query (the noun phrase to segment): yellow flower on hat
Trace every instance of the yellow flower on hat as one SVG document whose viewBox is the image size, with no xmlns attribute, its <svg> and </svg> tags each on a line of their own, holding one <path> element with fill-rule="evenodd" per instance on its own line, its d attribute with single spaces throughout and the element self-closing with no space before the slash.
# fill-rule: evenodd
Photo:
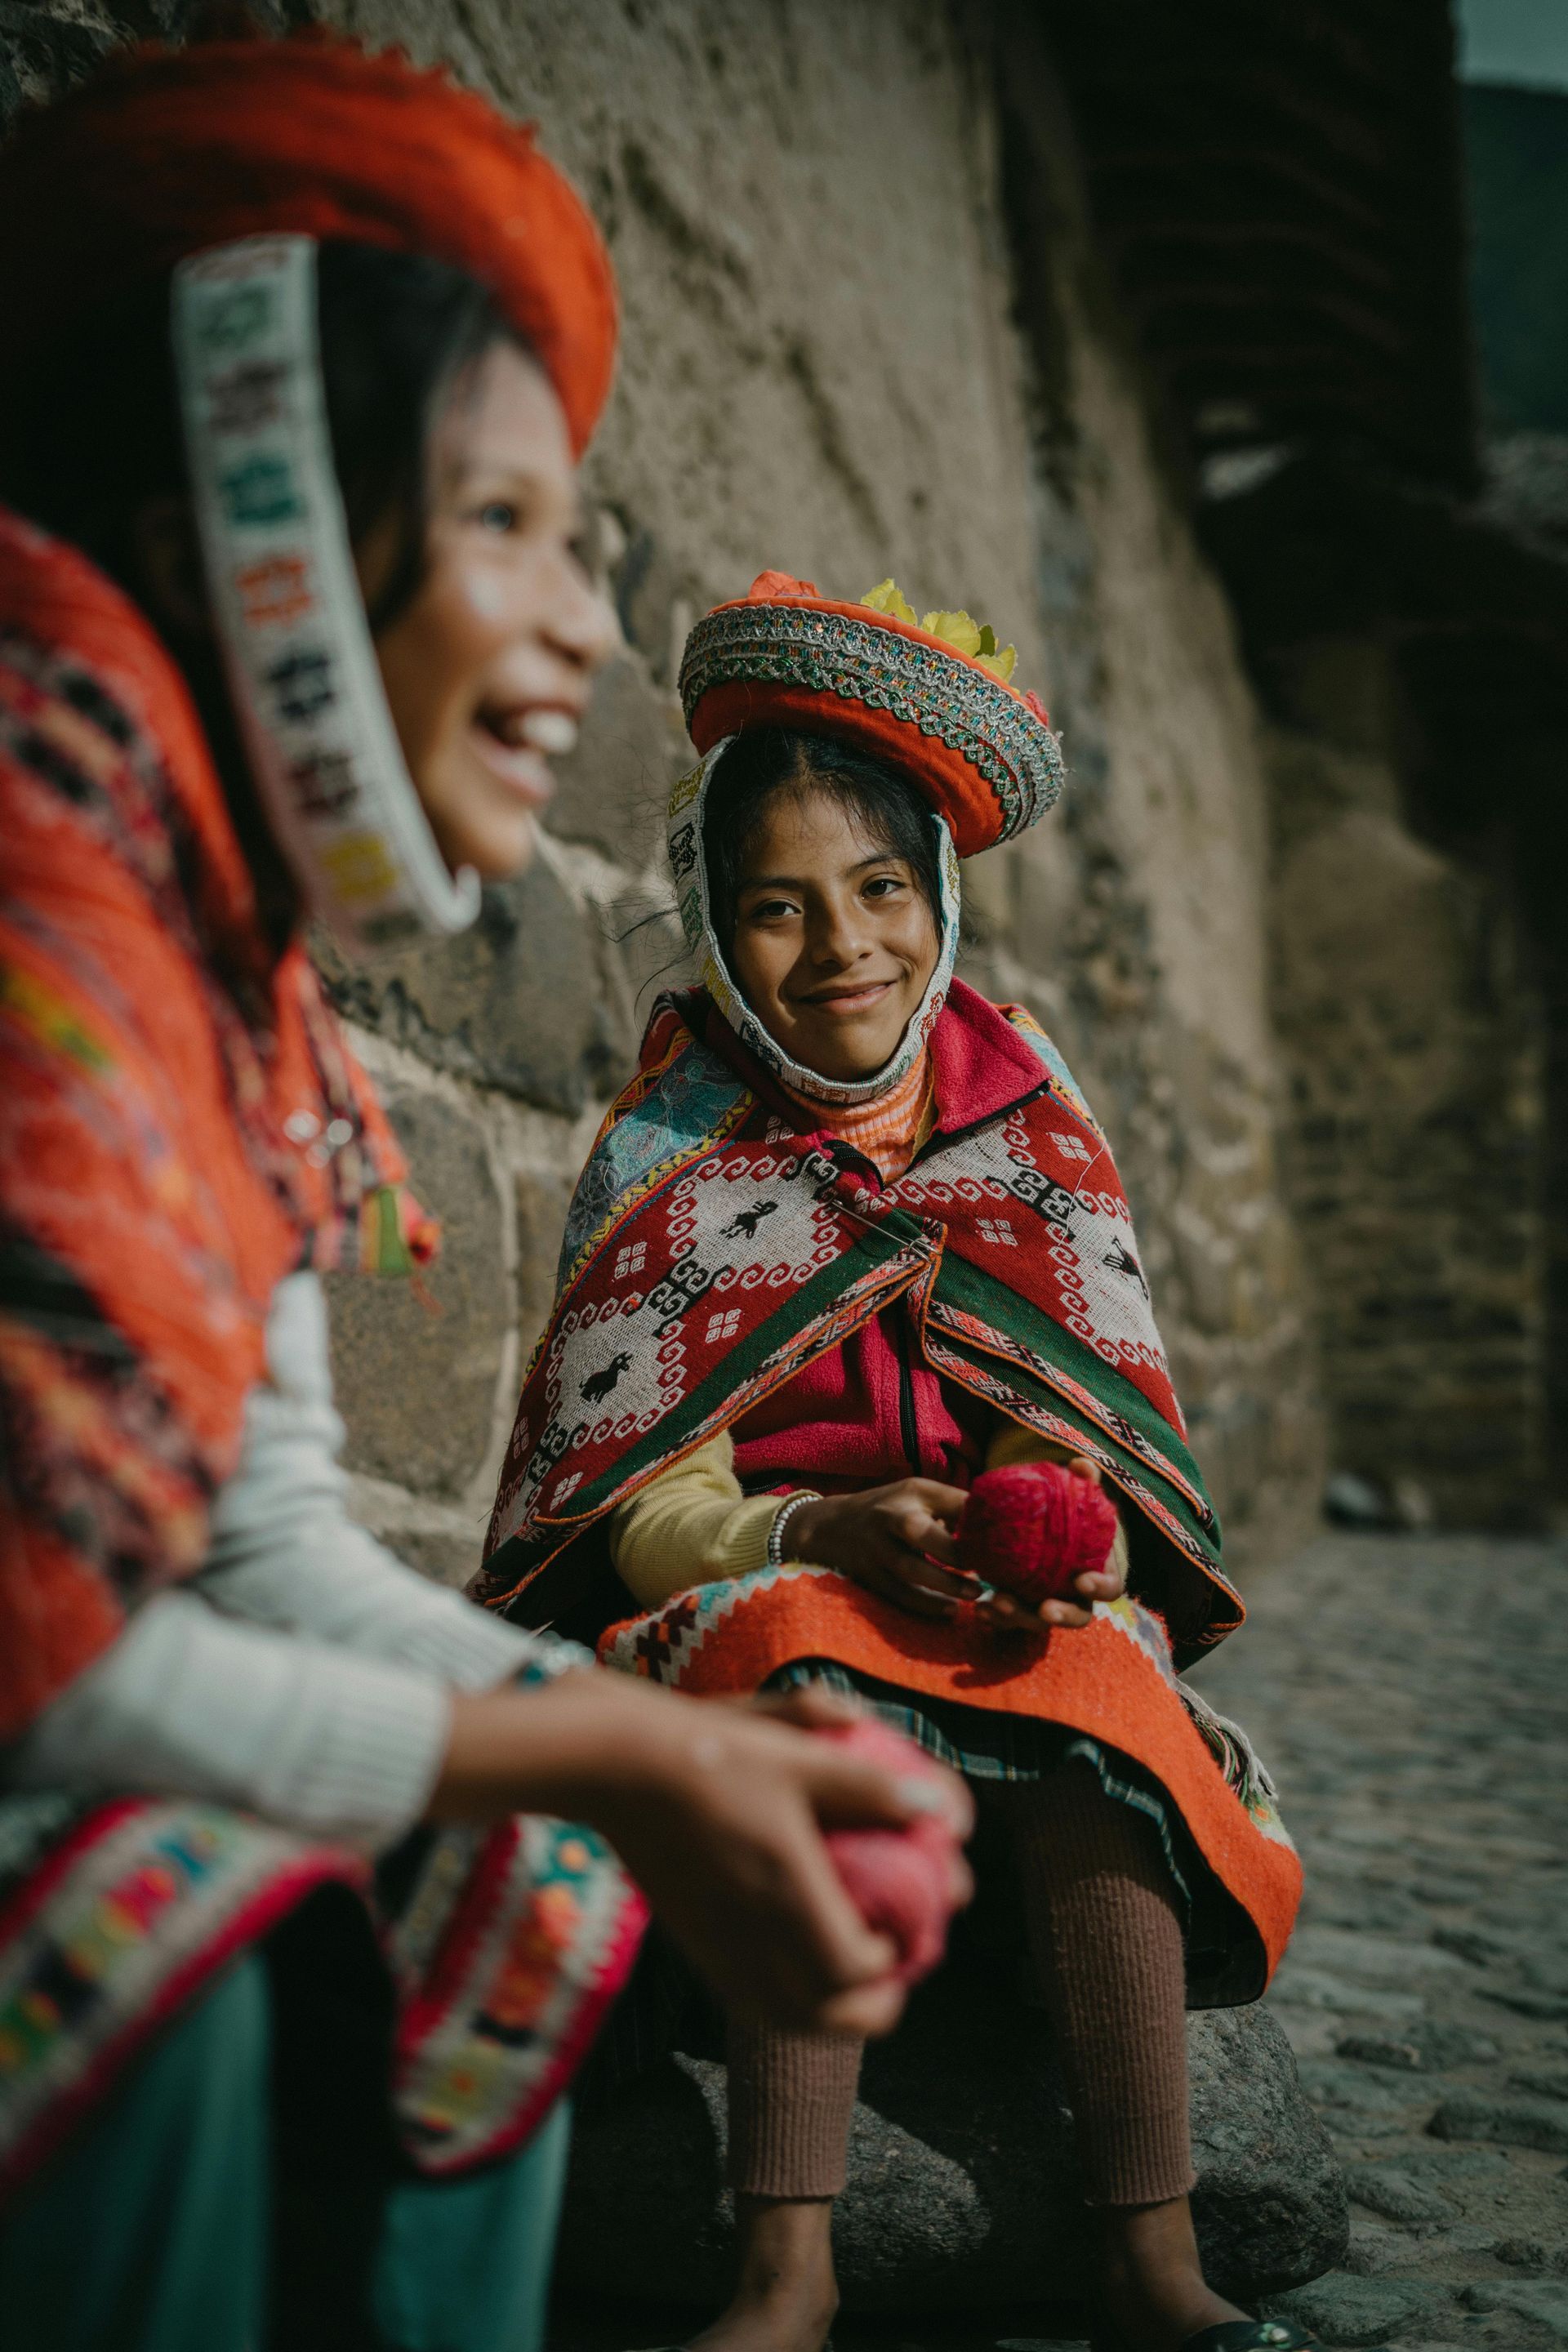
<svg viewBox="0 0 1568 2352">
<path fill-rule="evenodd" d="M 990 625 L 977 625 L 966 612 L 934 609 L 918 617 L 890 577 L 861 597 L 861 604 L 892 618 L 917 626 L 950 644 L 1005 682 L 1010 678 L 1017 658 L 1015 646 L 999 647 Z"/>
<path fill-rule="evenodd" d="M 892 579 L 889 578 L 863 595 L 859 602 L 865 606 L 911 625 L 920 625 L 913 609 L 899 590 Z"/>
<path fill-rule="evenodd" d="M 980 643 L 976 656 L 979 662 L 1005 682 L 1010 680 L 1016 660 L 1016 649 L 1012 644 L 999 648 L 994 632 L 987 624 L 980 628 Z"/>
</svg>

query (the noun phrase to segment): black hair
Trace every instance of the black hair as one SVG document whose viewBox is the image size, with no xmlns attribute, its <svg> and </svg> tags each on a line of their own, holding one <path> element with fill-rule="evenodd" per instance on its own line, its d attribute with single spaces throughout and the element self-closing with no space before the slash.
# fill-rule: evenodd
<svg viewBox="0 0 1568 2352">
<path fill-rule="evenodd" d="M 838 801 L 858 818 L 869 843 L 907 863 L 941 932 L 942 898 L 937 831 L 928 807 L 909 782 L 880 761 L 832 738 L 767 726 L 742 732 L 727 749 L 711 772 L 707 797 L 702 845 L 714 930 L 726 956 L 732 945 L 748 840 L 774 798 L 820 792 Z"/>
<path fill-rule="evenodd" d="M 373 630 L 385 626 L 410 600 L 422 578 L 427 521 L 426 449 L 430 430 L 456 381 L 499 341 L 523 345 L 486 289 L 465 272 L 435 259 L 330 239 L 318 251 L 318 313 L 326 411 L 353 541 L 395 517 L 394 562 L 370 616 Z M 134 537 L 136 513 L 151 498 L 187 495 L 187 476 L 170 335 L 169 278 L 141 280 L 37 370 L 37 394 L 10 425 L 0 458 L 0 499 L 83 550 L 138 600 L 143 592 Z"/>
</svg>

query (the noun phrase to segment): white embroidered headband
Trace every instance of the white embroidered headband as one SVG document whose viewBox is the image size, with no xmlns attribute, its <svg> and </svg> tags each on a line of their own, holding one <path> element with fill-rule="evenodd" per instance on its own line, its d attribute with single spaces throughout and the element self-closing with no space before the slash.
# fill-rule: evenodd
<svg viewBox="0 0 1568 2352">
<path fill-rule="evenodd" d="M 172 325 L 188 463 L 200 539 L 226 671 L 263 805 L 312 915 L 325 922 L 346 950 L 362 951 L 422 933 L 451 934 L 468 926 L 479 909 L 479 882 L 472 872 L 448 873 L 405 767 L 376 665 L 331 450 L 320 366 L 314 240 L 292 234 L 242 239 L 182 262 L 174 273 Z"/>
</svg>

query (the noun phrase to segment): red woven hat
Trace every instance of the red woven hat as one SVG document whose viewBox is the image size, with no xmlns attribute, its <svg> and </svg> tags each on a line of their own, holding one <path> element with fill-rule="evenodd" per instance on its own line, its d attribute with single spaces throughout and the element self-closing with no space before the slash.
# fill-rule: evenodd
<svg viewBox="0 0 1568 2352">
<path fill-rule="evenodd" d="M 0 317 L 5 324 L 0 379 L 34 369 L 49 346 L 133 280 L 164 271 L 193 253 L 253 235 L 279 232 L 353 240 L 446 260 L 482 282 L 536 353 L 555 386 L 577 451 L 587 442 L 610 387 L 616 329 L 615 283 L 605 247 L 581 197 L 522 129 L 440 73 L 419 71 L 397 52 L 371 57 L 347 40 L 313 32 L 276 40 L 256 37 L 199 42 L 179 52 L 144 47 L 124 53 L 75 94 L 26 120 L 0 163 Z"/>
<path fill-rule="evenodd" d="M 975 652 L 915 620 L 890 582 L 874 593 L 877 603 L 842 604 L 822 598 L 811 583 L 765 571 L 742 600 L 719 605 L 696 625 L 688 640 L 679 681 L 689 731 L 703 754 L 729 735 L 766 724 L 828 735 L 884 759 L 906 774 L 947 823 L 961 857 L 990 847 L 1035 824 L 1058 798 L 1064 781 L 1060 751 L 1043 704 L 1009 684 L 989 638 L 963 614 L 928 614 L 927 622 L 955 625 L 986 649 Z"/>
</svg>

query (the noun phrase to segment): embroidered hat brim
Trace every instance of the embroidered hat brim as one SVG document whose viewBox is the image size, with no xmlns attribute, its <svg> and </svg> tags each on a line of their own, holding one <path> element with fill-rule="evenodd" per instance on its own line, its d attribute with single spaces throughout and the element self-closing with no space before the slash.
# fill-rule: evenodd
<svg viewBox="0 0 1568 2352">
<path fill-rule="evenodd" d="M 1037 822 L 1060 794 L 1064 770 L 1057 737 L 1037 706 L 980 663 L 929 632 L 868 607 L 801 594 L 745 598 L 718 606 L 696 624 L 688 640 L 679 682 L 689 732 L 700 753 L 730 735 L 767 724 L 824 734 L 885 760 L 904 773 L 947 824 L 961 857 L 1007 840 Z"/>
</svg>

